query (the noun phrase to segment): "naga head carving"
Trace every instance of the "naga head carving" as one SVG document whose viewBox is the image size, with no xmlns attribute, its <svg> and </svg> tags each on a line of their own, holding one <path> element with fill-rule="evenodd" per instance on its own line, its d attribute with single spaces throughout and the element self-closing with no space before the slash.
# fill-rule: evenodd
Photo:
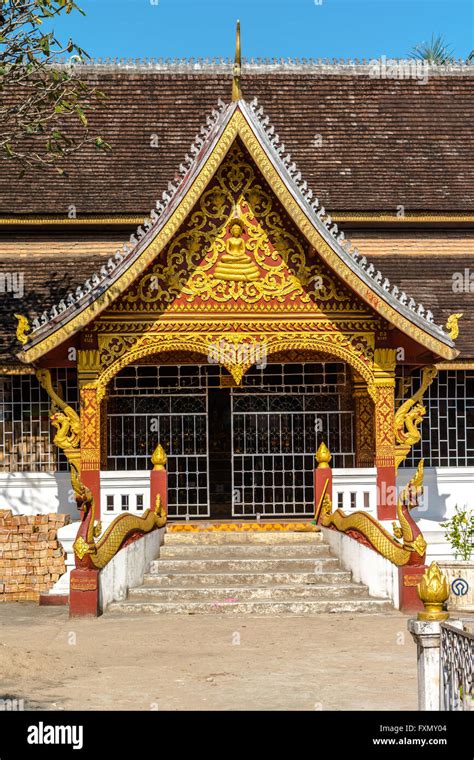
<svg viewBox="0 0 474 760">
<path fill-rule="evenodd" d="M 418 402 L 408 414 L 407 416 L 415 426 L 418 426 L 423 420 L 426 414 L 426 407 L 422 404 Z"/>
</svg>

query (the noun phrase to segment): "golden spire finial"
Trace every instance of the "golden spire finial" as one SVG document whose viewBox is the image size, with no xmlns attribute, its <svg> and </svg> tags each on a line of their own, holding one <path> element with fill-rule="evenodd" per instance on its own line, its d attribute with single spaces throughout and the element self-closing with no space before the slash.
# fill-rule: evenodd
<svg viewBox="0 0 474 760">
<path fill-rule="evenodd" d="M 242 98 L 242 94 L 240 81 L 241 73 L 241 47 L 240 24 L 240 20 L 237 21 L 236 36 L 236 40 L 235 57 L 233 71 L 232 100 L 232 102 L 236 102 Z"/>
<path fill-rule="evenodd" d="M 167 462 L 167 456 L 165 451 L 161 444 L 158 444 L 152 455 L 151 459 L 153 466 L 154 464 L 153 470 L 164 470 Z"/>
<path fill-rule="evenodd" d="M 332 457 L 330 452 L 324 442 L 322 442 L 319 447 L 316 454 L 316 460 L 318 463 L 318 468 L 325 468 L 329 467 L 329 463 Z"/>
</svg>

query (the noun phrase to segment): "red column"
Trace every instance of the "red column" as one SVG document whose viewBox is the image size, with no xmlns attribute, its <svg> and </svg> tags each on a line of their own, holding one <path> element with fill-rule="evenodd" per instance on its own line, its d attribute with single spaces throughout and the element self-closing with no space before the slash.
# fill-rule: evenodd
<svg viewBox="0 0 474 760">
<path fill-rule="evenodd" d="M 325 495 L 329 496 L 332 503 L 332 470 L 329 464 L 331 459 L 331 455 L 325 444 L 321 443 L 316 454 L 317 466 L 314 471 L 315 508 L 315 520 L 319 525 L 322 500 Z"/>
<path fill-rule="evenodd" d="M 80 391 L 81 445 L 80 474 L 81 481 L 93 493 L 94 521 L 100 520 L 100 477 L 101 455 L 101 403 L 105 395 L 105 387 L 93 382 L 82 386 Z M 76 567 L 71 573 L 69 607 L 70 616 L 97 616 L 100 612 L 99 587 L 99 570 L 89 568 Z M 82 522 L 78 536 L 84 528 Z"/>
<path fill-rule="evenodd" d="M 168 493 L 167 478 L 168 477 L 166 468 L 167 456 L 161 444 L 159 443 L 152 456 L 153 469 L 150 475 L 150 508 L 153 509 L 155 505 L 157 496 L 160 496 L 161 503 L 167 513 L 167 497 Z"/>
</svg>

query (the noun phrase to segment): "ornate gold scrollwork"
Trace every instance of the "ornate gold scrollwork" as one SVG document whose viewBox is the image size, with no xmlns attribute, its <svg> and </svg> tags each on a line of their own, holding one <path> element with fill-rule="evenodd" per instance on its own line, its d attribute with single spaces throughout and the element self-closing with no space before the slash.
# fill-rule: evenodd
<svg viewBox="0 0 474 760">
<path fill-rule="evenodd" d="M 263 356 L 268 357 L 278 352 L 295 350 L 316 352 L 341 359 L 353 367 L 367 382 L 369 394 L 373 391 L 372 350 L 368 334 L 346 335 L 337 331 L 312 334 L 310 330 L 306 332 L 296 330 L 292 332 L 281 329 L 273 333 L 263 331 L 255 334 L 250 331 L 229 333 L 216 331 L 216 324 L 213 325 L 213 332 L 206 332 L 194 324 L 194 332 L 152 332 L 126 340 L 120 353 L 114 353 L 112 357 L 108 354 L 101 374 L 97 382 L 103 387 L 123 368 L 147 357 L 171 351 L 187 351 L 197 353 L 211 360 L 215 350 L 222 342 L 229 349 L 219 356 L 219 364 L 227 368 L 238 384 L 247 370 Z M 108 343 L 103 343 L 104 353 Z M 177 324 L 170 327 L 176 330 Z M 107 336 L 114 340 L 116 336 Z"/>
</svg>

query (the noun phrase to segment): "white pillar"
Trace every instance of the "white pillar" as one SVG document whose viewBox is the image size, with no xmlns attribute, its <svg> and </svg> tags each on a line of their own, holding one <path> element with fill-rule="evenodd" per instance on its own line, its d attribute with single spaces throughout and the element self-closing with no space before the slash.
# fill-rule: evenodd
<svg viewBox="0 0 474 760">
<path fill-rule="evenodd" d="M 424 621 L 411 618 L 408 622 L 408 629 L 417 645 L 418 694 L 418 710 L 423 711 L 440 711 L 441 707 L 440 691 L 441 687 L 440 676 L 440 621 Z M 449 625 L 463 630 L 463 622 L 449 619 Z"/>
</svg>

